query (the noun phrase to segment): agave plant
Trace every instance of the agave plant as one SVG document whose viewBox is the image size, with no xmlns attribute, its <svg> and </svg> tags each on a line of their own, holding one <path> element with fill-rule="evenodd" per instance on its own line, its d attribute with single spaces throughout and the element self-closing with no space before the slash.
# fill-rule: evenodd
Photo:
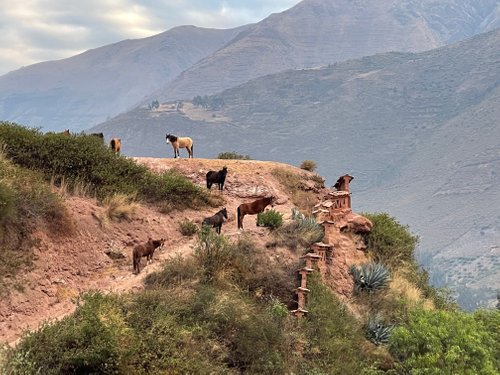
<svg viewBox="0 0 500 375">
<path fill-rule="evenodd" d="M 390 274 L 387 268 L 383 265 L 379 263 L 374 263 L 373 262 L 362 265 L 359 269 L 353 265 L 350 268 L 350 272 L 353 277 L 355 285 L 356 292 L 365 292 L 372 293 L 381 288 L 387 287 L 390 278 Z"/>
<path fill-rule="evenodd" d="M 381 345 L 379 344 L 387 343 L 390 337 L 392 329 L 395 326 L 391 325 L 385 325 L 383 321 L 377 316 L 373 316 L 369 318 L 367 323 L 365 327 L 365 332 L 366 338 L 372 342 L 376 345 Z"/>
</svg>

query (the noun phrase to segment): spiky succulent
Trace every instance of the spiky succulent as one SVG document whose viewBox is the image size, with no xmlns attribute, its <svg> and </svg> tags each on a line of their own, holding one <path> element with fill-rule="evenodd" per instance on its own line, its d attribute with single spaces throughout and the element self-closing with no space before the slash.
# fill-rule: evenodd
<svg viewBox="0 0 500 375">
<path fill-rule="evenodd" d="M 387 325 L 377 316 L 373 316 L 369 318 L 365 327 L 365 332 L 366 338 L 375 344 L 378 345 L 385 343 L 387 343 L 390 337 L 394 325 Z"/>
<path fill-rule="evenodd" d="M 353 278 L 355 284 L 355 288 L 357 292 L 365 292 L 372 293 L 387 286 L 390 278 L 390 274 L 387 268 L 383 265 L 379 263 L 374 263 L 373 262 L 362 265 L 359 269 L 354 265 L 350 267 L 350 272 Z"/>
</svg>

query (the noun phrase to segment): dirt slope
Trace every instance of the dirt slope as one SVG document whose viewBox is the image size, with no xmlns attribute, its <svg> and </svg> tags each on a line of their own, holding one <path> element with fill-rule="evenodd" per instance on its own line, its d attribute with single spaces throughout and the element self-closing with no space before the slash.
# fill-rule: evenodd
<svg viewBox="0 0 500 375">
<path fill-rule="evenodd" d="M 208 208 L 197 211 L 192 210 L 176 211 L 163 214 L 149 207 L 141 206 L 132 221 L 101 223 L 104 209 L 94 198 L 66 197 L 65 202 L 76 224 L 76 234 L 70 237 L 54 238 L 42 229 L 35 234 L 39 241 L 35 250 L 35 260 L 32 268 L 21 275 L 17 281 L 18 287 L 0 302 L 0 342 L 14 344 L 25 329 L 35 329 L 44 321 L 62 318 L 75 309 L 75 299 L 80 293 L 92 290 L 121 293 L 139 291 L 143 286 L 143 280 L 146 275 L 160 268 L 163 261 L 177 252 L 186 255 L 192 253 L 196 238 L 183 237 L 179 230 L 179 223 L 187 218 L 200 224 L 204 217 L 211 216 L 219 208 Z M 205 185 L 206 171 L 220 169 L 224 166 L 228 167 L 225 189 L 222 193 L 212 187 L 213 194 L 222 194 L 228 211 L 228 220 L 222 228 L 222 233 L 230 238 L 242 235 L 236 225 L 236 209 L 239 204 L 270 194 L 277 196 L 276 210 L 284 214 L 284 219 L 289 220 L 293 204 L 284 188 L 272 174 L 272 170 L 278 167 L 302 173 L 307 173 L 295 167 L 274 162 L 206 159 L 172 159 L 139 158 L 135 159 L 157 173 L 173 168 L 198 184 Z M 134 244 L 147 241 L 148 237 L 166 239 L 164 248 L 155 253 L 154 263 L 146 266 L 144 259 L 141 274 L 133 275 L 131 252 Z M 358 245 L 353 237 L 339 233 L 339 251 L 335 264 L 346 269 L 346 263 L 359 262 L 365 258 L 355 249 Z M 250 234 L 257 245 L 264 246 L 268 239 L 268 230 L 255 226 L 255 216 L 246 216 L 244 222 L 244 233 Z M 345 296 L 352 286 L 350 279 L 342 272 L 331 272 L 328 283 Z M 283 254 L 298 262 L 297 255 L 284 250 Z M 108 252 L 124 256 L 118 259 L 110 259 Z M 350 248 L 354 254 L 349 255 Z"/>
</svg>

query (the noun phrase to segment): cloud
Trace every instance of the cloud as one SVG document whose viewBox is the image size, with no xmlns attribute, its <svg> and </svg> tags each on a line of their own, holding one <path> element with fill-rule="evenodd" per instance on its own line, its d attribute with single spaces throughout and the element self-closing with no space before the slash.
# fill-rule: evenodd
<svg viewBox="0 0 500 375">
<path fill-rule="evenodd" d="M 0 33 L 1 37 L 0 52 L 0 75 L 17 68 L 37 62 L 65 58 L 87 50 L 127 39 L 137 39 L 157 34 L 179 25 L 194 25 L 202 27 L 229 28 L 260 21 L 271 13 L 282 11 L 296 4 L 298 0 L 174 0 L 64 0 L 26 0 L 20 3 L 8 0 L 0 0 Z"/>
</svg>

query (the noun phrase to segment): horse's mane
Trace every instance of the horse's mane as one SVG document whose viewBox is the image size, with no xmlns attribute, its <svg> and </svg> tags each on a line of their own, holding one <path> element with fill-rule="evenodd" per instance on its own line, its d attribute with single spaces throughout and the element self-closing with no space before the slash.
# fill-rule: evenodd
<svg viewBox="0 0 500 375">
<path fill-rule="evenodd" d="M 168 133 L 166 137 L 172 142 L 174 142 L 178 140 L 178 137 L 174 135 L 169 134 Z"/>
</svg>

